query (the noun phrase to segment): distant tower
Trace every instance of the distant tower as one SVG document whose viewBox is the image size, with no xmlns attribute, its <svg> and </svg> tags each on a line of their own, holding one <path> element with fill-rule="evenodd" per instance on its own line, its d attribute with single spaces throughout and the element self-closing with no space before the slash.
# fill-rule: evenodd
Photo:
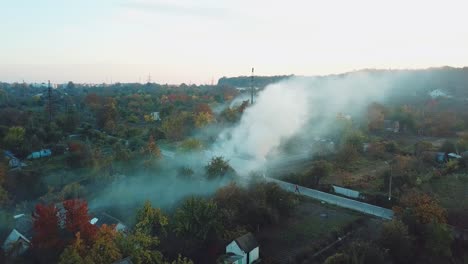
<svg viewBox="0 0 468 264">
<path fill-rule="evenodd" d="M 251 103 L 253 106 L 254 90 L 254 69 L 252 66 L 251 81 Z"/>
<path fill-rule="evenodd" d="M 146 82 L 151 83 L 151 75 L 149 72 L 148 77 L 148 81 Z"/>
<path fill-rule="evenodd" d="M 52 120 L 52 89 L 51 87 L 50 80 L 48 80 L 48 106 L 49 122 L 49 126 Z"/>
</svg>

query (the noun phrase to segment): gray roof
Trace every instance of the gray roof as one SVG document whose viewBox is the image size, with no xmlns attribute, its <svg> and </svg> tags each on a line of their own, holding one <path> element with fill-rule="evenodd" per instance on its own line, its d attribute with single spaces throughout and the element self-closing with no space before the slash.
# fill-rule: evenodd
<svg viewBox="0 0 468 264">
<path fill-rule="evenodd" d="M 253 235 L 250 232 L 236 239 L 235 240 L 238 245 L 243 251 L 247 253 L 258 247 L 258 243 Z"/>
<path fill-rule="evenodd" d="M 234 263 L 240 259 L 244 258 L 242 257 L 244 256 L 240 256 L 233 253 L 228 253 L 224 255 L 223 255 L 219 258 L 219 262 L 225 264 L 230 264 Z"/>
<path fill-rule="evenodd" d="M 125 258 L 112 263 L 113 264 L 133 264 L 132 260 L 131 262 L 131 257 L 127 257 Z"/>
</svg>

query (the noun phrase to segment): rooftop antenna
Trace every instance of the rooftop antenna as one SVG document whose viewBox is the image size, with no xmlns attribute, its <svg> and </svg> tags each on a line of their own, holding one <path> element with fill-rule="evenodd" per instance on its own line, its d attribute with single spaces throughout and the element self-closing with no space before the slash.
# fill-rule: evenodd
<svg viewBox="0 0 468 264">
<path fill-rule="evenodd" d="M 251 102 L 252 106 L 254 101 L 253 97 L 254 99 L 254 85 L 253 87 L 254 79 L 254 69 L 252 66 L 251 81 Z"/>
</svg>

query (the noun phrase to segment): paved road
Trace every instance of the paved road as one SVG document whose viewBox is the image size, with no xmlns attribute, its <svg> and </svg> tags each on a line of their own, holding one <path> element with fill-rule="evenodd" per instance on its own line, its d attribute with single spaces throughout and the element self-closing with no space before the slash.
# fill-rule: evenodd
<svg viewBox="0 0 468 264">
<path fill-rule="evenodd" d="M 393 211 L 389 209 L 384 208 L 361 202 L 346 198 L 319 191 L 304 187 L 299 186 L 299 190 L 301 194 L 331 204 L 350 209 L 382 218 L 390 220 L 393 218 Z M 277 183 L 281 187 L 286 190 L 291 191 L 295 191 L 295 185 L 290 183 L 266 177 L 266 180 Z"/>
</svg>

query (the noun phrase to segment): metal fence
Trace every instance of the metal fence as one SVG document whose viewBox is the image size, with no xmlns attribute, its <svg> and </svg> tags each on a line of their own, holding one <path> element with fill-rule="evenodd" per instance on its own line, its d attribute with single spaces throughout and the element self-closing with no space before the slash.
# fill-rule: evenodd
<svg viewBox="0 0 468 264">
<path fill-rule="evenodd" d="M 372 215 L 385 219 L 391 220 L 393 217 L 393 212 L 392 210 L 365 203 L 342 197 L 323 192 L 308 188 L 299 186 L 298 185 L 300 194 L 331 204 L 350 209 L 364 213 Z M 295 184 L 293 184 L 278 180 L 266 177 L 266 181 L 274 182 L 284 189 L 290 191 L 295 191 Z"/>
</svg>

